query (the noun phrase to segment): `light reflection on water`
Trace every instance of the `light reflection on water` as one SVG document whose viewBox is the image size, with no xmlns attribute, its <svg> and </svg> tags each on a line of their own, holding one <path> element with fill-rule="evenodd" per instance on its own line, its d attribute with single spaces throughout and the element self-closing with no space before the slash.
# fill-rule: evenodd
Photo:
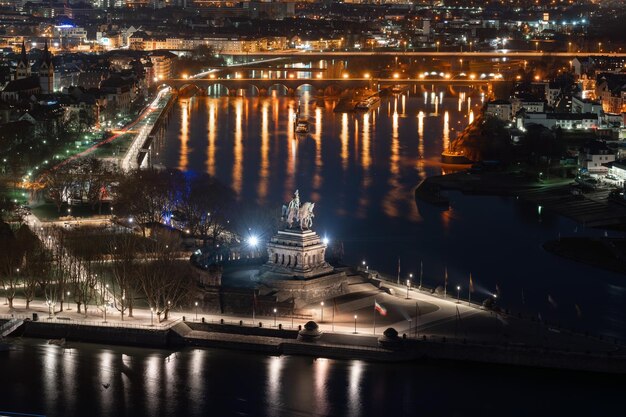
<svg viewBox="0 0 626 417">
<path fill-rule="evenodd" d="M 333 113 L 334 101 L 315 101 L 312 97 L 240 98 L 196 98 L 179 102 L 168 127 L 160 161 L 164 166 L 179 167 L 184 160 L 189 170 L 207 171 L 234 188 L 242 202 L 256 202 L 275 208 L 289 199 L 296 188 L 300 190 L 301 198 L 316 202 L 315 229 L 321 234 L 344 243 L 346 263 L 358 263 L 365 257 L 376 269 L 396 275 L 398 257 L 402 258 L 403 273 L 418 273 L 421 260 L 424 264 L 424 284 L 439 285 L 445 266 L 450 272 L 450 285 L 465 284 L 470 270 L 486 289 L 494 290 L 496 284 L 509 295 L 500 300 L 513 310 L 537 314 L 574 326 L 624 336 L 625 313 L 614 314 L 591 306 L 607 303 L 611 283 L 624 288 L 622 276 L 561 259 L 544 251 L 541 245 L 559 234 L 563 236 L 597 233 L 544 211 L 538 218 L 535 207 L 527 207 L 499 197 L 468 197 L 452 192 L 451 210 L 446 212 L 426 204 L 416 205 L 413 193 L 415 186 L 427 176 L 453 172 L 459 168 L 440 164 L 440 154 L 459 131 L 479 112 L 480 97 L 460 90 L 444 93 L 430 89 L 414 95 L 383 98 L 378 108 L 368 113 Z M 302 138 L 294 134 L 293 123 L 297 108 L 310 124 L 310 133 Z M 568 309 L 548 310 L 545 301 L 548 293 L 567 299 Z M 586 312 L 581 320 L 572 313 L 575 302 Z M 522 289 L 528 294 L 524 303 L 520 296 Z M 588 285 L 592 275 L 597 285 Z M 617 298 L 626 302 L 624 293 Z M 186 107 L 189 113 L 179 111 Z"/>
<path fill-rule="evenodd" d="M 22 339 L 14 341 L 15 350 L 0 355 L 0 368 L 4 372 L 0 382 L 0 410 L 41 414 L 51 417 L 76 416 L 122 417 L 185 416 L 191 417 L 239 415 L 261 417 L 342 416 L 491 415 L 514 404 L 506 415 L 618 415 L 622 407 L 623 381 L 617 376 L 540 371 L 532 369 L 488 367 L 483 365 L 437 362 L 368 363 L 358 360 L 345 361 L 319 358 L 286 356 L 278 357 L 216 349 L 184 349 L 175 353 L 163 350 L 70 343 L 71 355 L 58 346 L 47 345 L 45 340 Z"/>
</svg>

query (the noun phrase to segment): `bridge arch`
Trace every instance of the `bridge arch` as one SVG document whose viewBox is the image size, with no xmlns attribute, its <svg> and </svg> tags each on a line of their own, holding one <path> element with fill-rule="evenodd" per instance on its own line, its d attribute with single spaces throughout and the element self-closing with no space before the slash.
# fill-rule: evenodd
<svg viewBox="0 0 626 417">
<path fill-rule="evenodd" d="M 197 84 L 193 83 L 182 84 L 178 89 L 179 96 L 180 95 L 185 95 L 185 96 L 189 94 L 190 96 L 194 95 L 198 93 L 202 93 L 204 91 Z"/>
<path fill-rule="evenodd" d="M 270 96 L 287 96 L 289 93 L 289 89 L 286 85 L 278 83 L 277 83 L 270 85 L 267 90 L 267 95 Z"/>
<path fill-rule="evenodd" d="M 260 91 L 259 87 L 253 84 L 247 84 L 245 85 L 237 86 L 237 88 L 233 87 L 231 90 L 231 94 L 238 96 L 245 97 L 256 97 L 260 95 Z"/>
<path fill-rule="evenodd" d="M 207 89 L 207 95 L 211 97 L 217 97 L 228 96 L 230 93 L 230 89 L 224 85 L 219 83 L 215 83 L 210 85 L 209 85 Z"/>
<path fill-rule="evenodd" d="M 318 90 L 315 86 L 309 83 L 305 83 L 297 86 L 295 91 L 297 95 L 303 95 L 307 93 L 312 96 L 316 94 Z"/>
<path fill-rule="evenodd" d="M 339 96 L 342 92 L 344 89 L 337 83 L 330 83 L 328 84 L 323 86 L 323 92 L 324 96 Z"/>
</svg>

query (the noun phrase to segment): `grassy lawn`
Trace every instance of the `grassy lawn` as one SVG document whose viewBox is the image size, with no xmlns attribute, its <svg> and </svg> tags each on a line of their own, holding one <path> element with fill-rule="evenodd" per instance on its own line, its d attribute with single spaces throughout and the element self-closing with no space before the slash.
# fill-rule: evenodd
<svg viewBox="0 0 626 417">
<path fill-rule="evenodd" d="M 63 205 L 60 212 L 59 212 L 54 204 L 50 203 L 46 203 L 32 207 L 33 214 L 43 221 L 54 221 L 59 220 L 60 217 L 64 217 L 70 215 L 74 217 L 87 218 L 98 216 L 106 216 L 110 214 L 110 206 L 108 203 L 102 204 L 101 214 L 98 211 L 98 207 L 93 208 L 89 205 L 69 206 Z M 68 213 L 68 207 L 72 211 Z"/>
</svg>

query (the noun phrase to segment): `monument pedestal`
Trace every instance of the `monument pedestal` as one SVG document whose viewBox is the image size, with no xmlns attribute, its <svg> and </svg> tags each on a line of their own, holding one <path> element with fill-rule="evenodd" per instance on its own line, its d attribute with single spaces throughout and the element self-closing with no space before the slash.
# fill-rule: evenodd
<svg viewBox="0 0 626 417">
<path fill-rule="evenodd" d="M 280 231 L 273 237 L 267 245 L 268 255 L 268 262 L 260 268 L 262 273 L 270 272 L 272 275 L 295 279 L 306 279 L 330 273 L 333 271 L 333 267 L 328 264 L 325 260 L 325 254 L 326 246 L 318 235 L 311 230 L 287 229 Z"/>
<path fill-rule="evenodd" d="M 278 302 L 293 299 L 297 308 L 307 304 L 332 298 L 347 292 L 347 278 L 344 272 L 336 272 L 332 266 L 325 261 L 325 254 L 326 246 L 318 235 L 311 230 L 289 229 L 280 230 L 267 244 L 268 256 L 268 262 L 260 268 L 259 282 L 266 287 L 268 293 L 273 292 Z"/>
</svg>

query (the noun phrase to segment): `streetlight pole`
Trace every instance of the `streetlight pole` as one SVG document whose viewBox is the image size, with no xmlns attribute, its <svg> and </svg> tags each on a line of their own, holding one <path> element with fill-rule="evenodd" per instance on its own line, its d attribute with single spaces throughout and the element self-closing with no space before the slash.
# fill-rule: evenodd
<svg viewBox="0 0 626 417">
<path fill-rule="evenodd" d="M 406 286 L 407 292 L 406 299 L 409 299 L 409 292 L 410 284 L 410 280 L 407 280 L 406 282 Z"/>
<path fill-rule="evenodd" d="M 457 286 L 457 303 L 461 302 L 460 301 L 460 288 L 461 290 L 460 286 Z"/>
<path fill-rule="evenodd" d="M 324 307 L 324 301 L 321 301 L 320 305 L 321 307 L 321 318 L 320 323 L 323 323 L 323 319 Z"/>
<path fill-rule="evenodd" d="M 151 306 L 150 310 L 151 314 L 151 326 L 153 326 L 153 314 L 154 310 Z"/>
<path fill-rule="evenodd" d="M 198 321 L 198 303 L 196 300 L 195 305 L 195 316 L 196 314 L 195 320 Z"/>
<path fill-rule="evenodd" d="M 357 315 L 354 315 L 354 334 L 357 334 Z"/>
<path fill-rule="evenodd" d="M 276 327 L 276 319 L 277 309 L 275 308 L 273 309 L 274 317 L 274 327 Z"/>
<path fill-rule="evenodd" d="M 67 291 L 67 311 L 70 311 L 71 310 L 70 295 L 71 295 L 70 291 Z"/>
</svg>

